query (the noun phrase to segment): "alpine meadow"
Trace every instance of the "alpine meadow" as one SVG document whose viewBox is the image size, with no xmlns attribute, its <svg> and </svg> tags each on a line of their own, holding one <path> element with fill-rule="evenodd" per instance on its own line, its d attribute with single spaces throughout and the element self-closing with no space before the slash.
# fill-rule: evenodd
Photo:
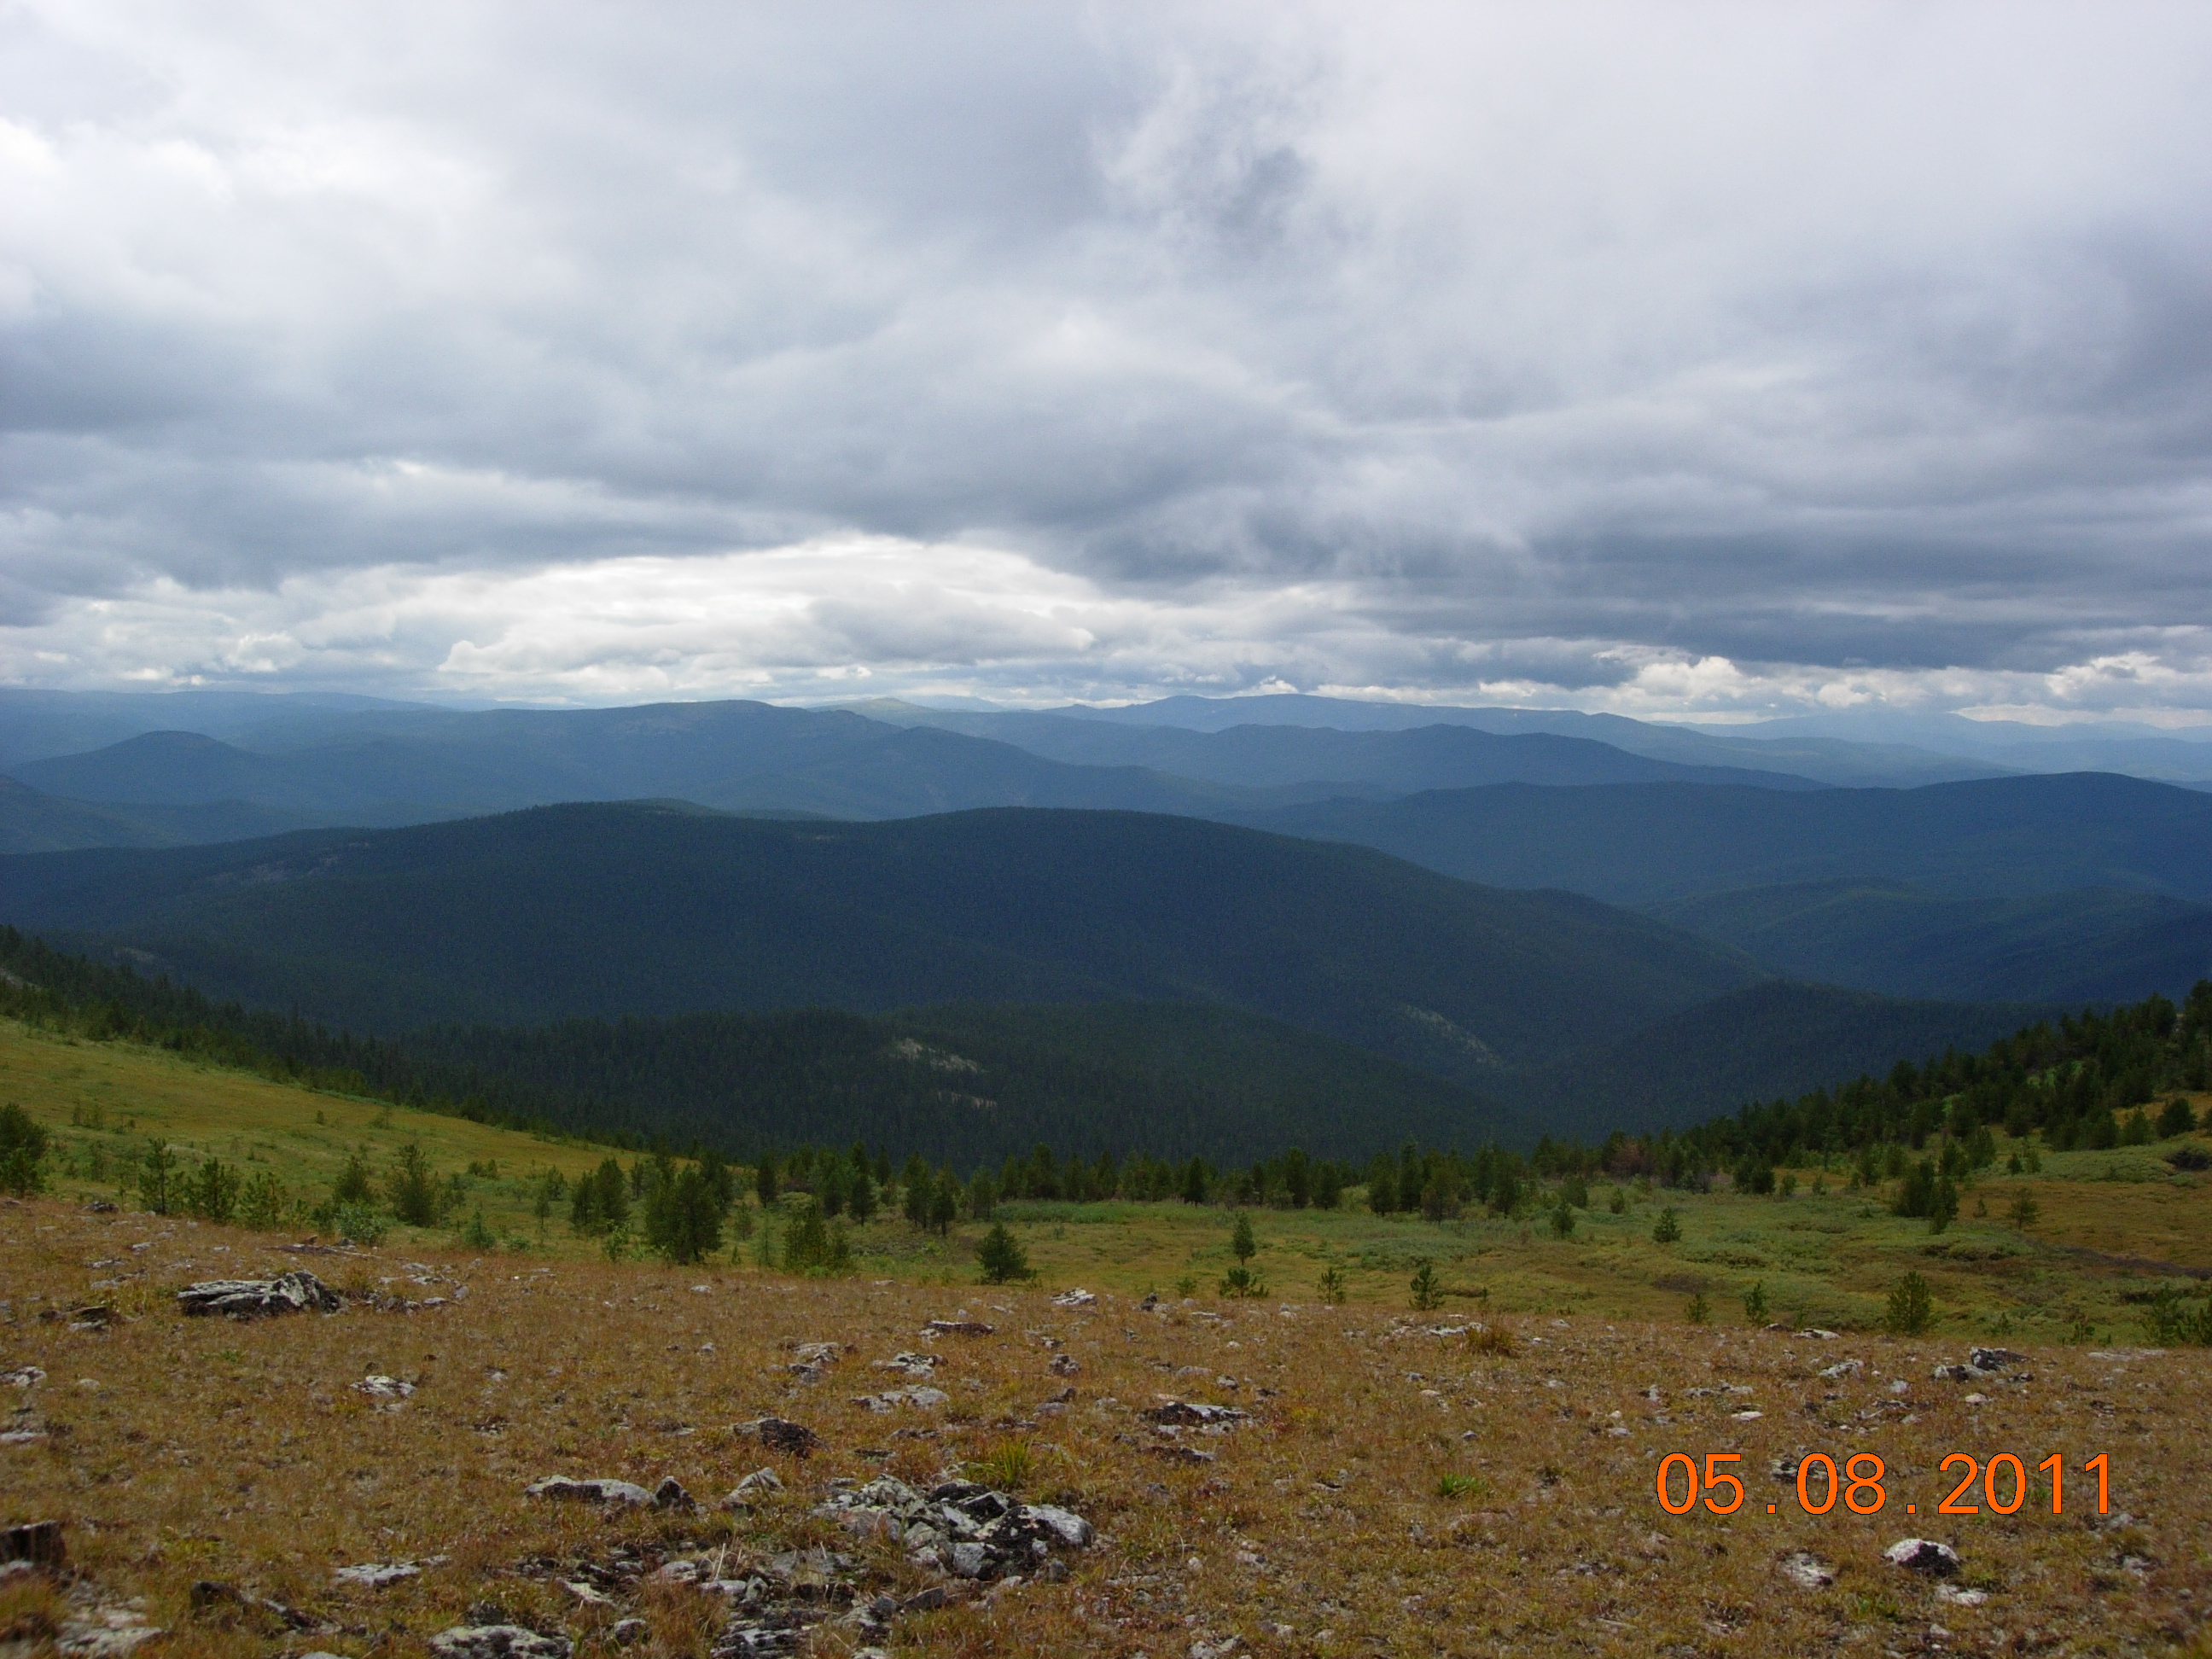
<svg viewBox="0 0 2212 1659">
<path fill-rule="evenodd" d="M 1527 5 L 614 7 L 598 0 L 180 9 L 117 0 L 0 7 L 0 1659 L 1267 1659 L 2212 1655 L 2212 584 L 2210 12 L 2179 4 Z"/>
</svg>

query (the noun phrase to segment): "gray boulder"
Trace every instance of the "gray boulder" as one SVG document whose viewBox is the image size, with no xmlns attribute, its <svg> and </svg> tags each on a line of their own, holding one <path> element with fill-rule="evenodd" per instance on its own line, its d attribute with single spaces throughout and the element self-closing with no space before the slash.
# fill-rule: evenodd
<svg viewBox="0 0 2212 1659">
<path fill-rule="evenodd" d="M 269 1280 L 240 1279 L 206 1281 L 188 1285 L 176 1293 L 181 1310 L 187 1316 L 217 1316 L 246 1319 L 307 1311 L 337 1312 L 344 1305 L 342 1297 L 310 1272 L 295 1269 Z"/>
<path fill-rule="evenodd" d="M 647 1507 L 655 1504 L 655 1495 L 639 1485 L 616 1479 L 577 1479 L 551 1475 L 532 1483 L 525 1490 L 527 1496 L 558 1500 Z"/>
</svg>

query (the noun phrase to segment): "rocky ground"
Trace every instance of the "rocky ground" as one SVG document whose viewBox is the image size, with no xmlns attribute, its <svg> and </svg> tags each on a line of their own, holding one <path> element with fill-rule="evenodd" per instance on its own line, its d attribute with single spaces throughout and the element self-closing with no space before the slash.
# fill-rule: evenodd
<svg viewBox="0 0 2212 1659">
<path fill-rule="evenodd" d="M 1474 1323 L 1379 1306 L 1165 1301 L 580 1262 L 347 1251 L 50 1200 L 0 1206 L 0 1654 L 569 1656 L 894 1652 L 1231 1654 L 2163 1651 L 2198 1640 L 2212 1593 L 2212 1510 L 2200 1425 L 2212 1353 L 2069 1349 L 1986 1352 L 1853 1335 L 1536 1318 Z M 2016 1514 L 1941 1515 L 1948 1454 L 2021 1458 L 2032 1491 Z M 1734 1454 L 1747 1496 L 1733 1515 L 1667 1513 L 1654 1487 L 1662 1459 Z M 1881 1513 L 1802 1512 L 1800 1464 L 1868 1450 L 1885 1460 Z M 2052 1516 L 2035 1465 L 2063 1455 L 2064 1512 Z M 2085 1463 L 2109 1457 L 2106 1512 Z"/>
</svg>

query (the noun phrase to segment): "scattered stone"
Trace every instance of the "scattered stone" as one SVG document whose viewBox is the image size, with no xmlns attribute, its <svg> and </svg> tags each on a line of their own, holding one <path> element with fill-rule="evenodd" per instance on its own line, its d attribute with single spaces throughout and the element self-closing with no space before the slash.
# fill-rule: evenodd
<svg viewBox="0 0 2212 1659">
<path fill-rule="evenodd" d="M 105 1597 L 88 1582 L 81 1580 L 70 1587 L 68 1598 L 70 1608 L 57 1633 L 57 1650 L 67 1659 L 121 1659 L 143 1643 L 166 1632 L 152 1625 L 137 1607 Z"/>
<path fill-rule="evenodd" d="M 1152 1455 L 1169 1462 L 1192 1465 L 1208 1464 L 1216 1462 L 1216 1454 L 1194 1447 L 1171 1443 L 1153 1445 L 1149 1449 Z"/>
<path fill-rule="evenodd" d="M 1784 1557 L 1778 1565 L 1779 1572 L 1793 1584 L 1805 1590 L 1817 1590 L 1832 1585 L 1835 1580 L 1833 1570 L 1808 1552 L 1798 1551 Z"/>
<path fill-rule="evenodd" d="M 378 1589 L 421 1575 L 422 1564 L 410 1562 L 365 1563 L 337 1569 L 332 1575 L 335 1581 Z"/>
<path fill-rule="evenodd" d="M 1958 1571 L 1960 1564 L 1959 1556 L 1951 1547 L 1935 1540 L 1907 1537 L 1894 1543 L 1883 1552 L 1885 1560 L 1900 1568 L 1933 1577 L 1948 1577 Z"/>
<path fill-rule="evenodd" d="M 665 1510 L 687 1512 L 696 1509 L 696 1502 L 688 1492 L 673 1475 L 664 1477 L 653 1492 L 652 1500 L 654 1507 Z"/>
<path fill-rule="evenodd" d="M 888 1359 L 873 1362 L 873 1368 L 896 1371 L 911 1379 L 928 1380 L 943 1360 L 941 1356 L 933 1353 L 915 1353 L 902 1352 Z"/>
<path fill-rule="evenodd" d="M 66 1564 L 66 1549 L 62 1522 L 56 1519 L 10 1525 L 0 1530 L 0 1562 L 25 1562 L 57 1570 Z"/>
<path fill-rule="evenodd" d="M 893 1477 L 882 1476 L 861 1486 L 836 1492 L 815 1511 L 862 1537 L 879 1537 L 903 1547 L 912 1560 L 967 1579 L 990 1579 L 1038 1567 L 1054 1549 L 1086 1548 L 1095 1536 L 1091 1523 L 1073 1511 L 1049 1505 L 1026 1505 L 1009 1495 L 971 1482 L 945 1481 L 923 1494 Z"/>
<path fill-rule="evenodd" d="M 373 1399 L 384 1401 L 403 1401 L 411 1396 L 416 1390 L 414 1383 L 380 1375 L 370 1375 L 350 1385 L 353 1390 Z"/>
<path fill-rule="evenodd" d="M 1970 1348 L 1968 1363 L 1973 1369 L 1984 1372 L 2000 1371 L 2026 1362 L 2027 1355 L 2003 1348 L 1978 1347 Z"/>
<path fill-rule="evenodd" d="M 48 1373 L 36 1365 L 26 1365 L 0 1373 L 0 1381 L 19 1388 L 30 1388 L 43 1381 Z"/>
<path fill-rule="evenodd" d="M 609 1633 L 617 1646 L 628 1647 L 644 1640 L 650 1632 L 645 1620 L 635 1618 L 627 1618 L 616 1622 Z"/>
<path fill-rule="evenodd" d="M 446 1659 L 571 1659 L 574 1644 L 565 1637 L 545 1635 L 510 1623 L 453 1626 L 429 1638 L 431 1649 Z"/>
<path fill-rule="evenodd" d="M 1063 1308 L 1077 1308 L 1094 1304 L 1098 1299 L 1096 1294 L 1080 1288 L 1073 1288 L 1051 1297 L 1052 1305 Z"/>
<path fill-rule="evenodd" d="M 1742 1422 L 1757 1420 L 1764 1417 L 1763 1412 L 1756 1409 L 1747 1409 L 1731 1413 L 1733 1420 Z"/>
<path fill-rule="evenodd" d="M 1801 1459 L 1793 1455 L 1777 1458 L 1770 1462 L 1768 1472 L 1772 1478 L 1787 1482 L 1794 1482 L 1797 1477 Z"/>
<path fill-rule="evenodd" d="M 1831 1379 L 1857 1376 L 1863 1371 L 1863 1362 L 1856 1358 L 1850 1358 L 1821 1369 L 1818 1374 L 1820 1377 Z"/>
<path fill-rule="evenodd" d="M 1049 1364 L 1048 1370 L 1054 1375 L 1065 1376 L 1077 1374 L 1080 1369 L 1079 1364 L 1071 1355 L 1062 1352 L 1054 1355 Z"/>
<path fill-rule="evenodd" d="M 323 1634 L 334 1633 L 339 1627 L 274 1599 L 260 1596 L 223 1581 L 198 1581 L 189 1589 L 189 1605 L 195 1616 L 204 1618 L 256 1613 L 285 1629 Z"/>
<path fill-rule="evenodd" d="M 82 1212 L 88 1214 L 112 1214 L 118 1212 L 118 1207 L 115 1201 L 96 1199 L 82 1206 Z"/>
<path fill-rule="evenodd" d="M 727 1509 L 750 1509 L 755 1502 L 770 1493 L 783 1491 L 784 1484 L 775 1470 L 763 1467 L 742 1478 L 732 1490 L 722 1499 L 721 1507 Z"/>
<path fill-rule="evenodd" d="M 1249 1413 L 1239 1408 L 1176 1400 L 1167 1396 L 1157 1396 L 1163 1403 L 1139 1413 L 1146 1420 L 1162 1426 L 1224 1427 L 1249 1419 Z"/>
<path fill-rule="evenodd" d="M 616 1479 L 576 1479 L 561 1476 L 547 1476 L 526 1487 L 526 1496 L 566 1501 L 575 1501 L 605 1504 L 613 1504 L 645 1507 L 655 1504 L 655 1495 L 639 1485 Z"/>
<path fill-rule="evenodd" d="M 1159 1307 L 1160 1298 L 1157 1291 L 1148 1291 L 1138 1305 L 1140 1311 L 1153 1312 Z"/>
<path fill-rule="evenodd" d="M 333 1314 L 343 1307 L 343 1298 L 310 1272 L 297 1269 L 268 1280 L 240 1279 L 206 1281 L 188 1285 L 176 1294 L 182 1310 L 186 1316 L 218 1316 L 244 1319 L 311 1310 Z"/>
<path fill-rule="evenodd" d="M 988 1336 L 994 1334 L 994 1327 L 977 1321 L 963 1319 L 957 1320 L 937 1319 L 927 1322 L 923 1328 L 924 1336 L 957 1335 L 973 1336 Z"/>
<path fill-rule="evenodd" d="M 1935 1595 L 1938 1601 L 1960 1607 L 1972 1607 L 1983 1606 L 1990 1601 L 1990 1592 L 1981 1589 L 1954 1586 L 1948 1583 L 1936 1585 Z"/>
<path fill-rule="evenodd" d="M 881 1413 L 892 1412 L 903 1404 L 923 1409 L 931 1409 L 948 1404 L 950 1397 L 945 1391 L 933 1387 L 913 1385 L 906 1388 L 888 1390 L 879 1395 L 856 1396 L 852 1402 L 872 1413 Z"/>
<path fill-rule="evenodd" d="M 1970 1380 L 1973 1375 L 1967 1366 L 1961 1364 L 1939 1364 L 1933 1368 L 1933 1381 L 1965 1382 Z"/>
<path fill-rule="evenodd" d="M 1834 1340 L 1839 1338 L 1840 1334 L 1835 1331 L 1819 1328 L 1809 1328 L 1792 1333 L 1798 1339 L 1820 1340 Z"/>
<path fill-rule="evenodd" d="M 823 1441 L 814 1431 L 797 1423 L 770 1415 L 738 1425 L 738 1431 L 756 1437 L 769 1449 L 804 1459 L 824 1444 Z"/>
</svg>

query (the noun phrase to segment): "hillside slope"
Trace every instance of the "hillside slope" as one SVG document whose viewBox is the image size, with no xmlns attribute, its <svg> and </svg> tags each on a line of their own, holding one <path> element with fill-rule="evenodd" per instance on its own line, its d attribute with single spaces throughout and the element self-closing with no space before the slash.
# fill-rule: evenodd
<svg viewBox="0 0 2212 1659">
<path fill-rule="evenodd" d="M 1600 1032 L 1626 1032 L 1759 977 L 1740 954 L 1575 895 L 1485 890 L 1370 852 L 1185 818 L 1120 813 L 998 810 L 873 823 L 774 823 L 635 805 L 568 806 L 398 830 L 317 833 L 216 848 L 63 854 L 0 860 L 0 918 L 31 930 L 100 937 L 206 990 L 362 1029 L 393 1031 L 462 1020 L 516 1024 L 564 1017 L 824 1006 L 868 1012 L 927 1002 L 1083 1001 L 1123 998 L 1215 1001 L 1339 1038 L 1439 1074 L 1474 1080 L 1565 1054 Z"/>
<path fill-rule="evenodd" d="M 1832 882 L 1740 890 L 1662 902 L 1648 913 L 1707 938 L 1740 948 L 1785 976 L 1818 979 L 1898 996 L 2058 1003 L 2138 999 L 2155 991 L 2178 996 L 2212 971 L 2212 908 L 2153 893 L 2095 888 L 2012 898 L 1951 897 L 1890 880 L 1856 878 Z"/>
</svg>

